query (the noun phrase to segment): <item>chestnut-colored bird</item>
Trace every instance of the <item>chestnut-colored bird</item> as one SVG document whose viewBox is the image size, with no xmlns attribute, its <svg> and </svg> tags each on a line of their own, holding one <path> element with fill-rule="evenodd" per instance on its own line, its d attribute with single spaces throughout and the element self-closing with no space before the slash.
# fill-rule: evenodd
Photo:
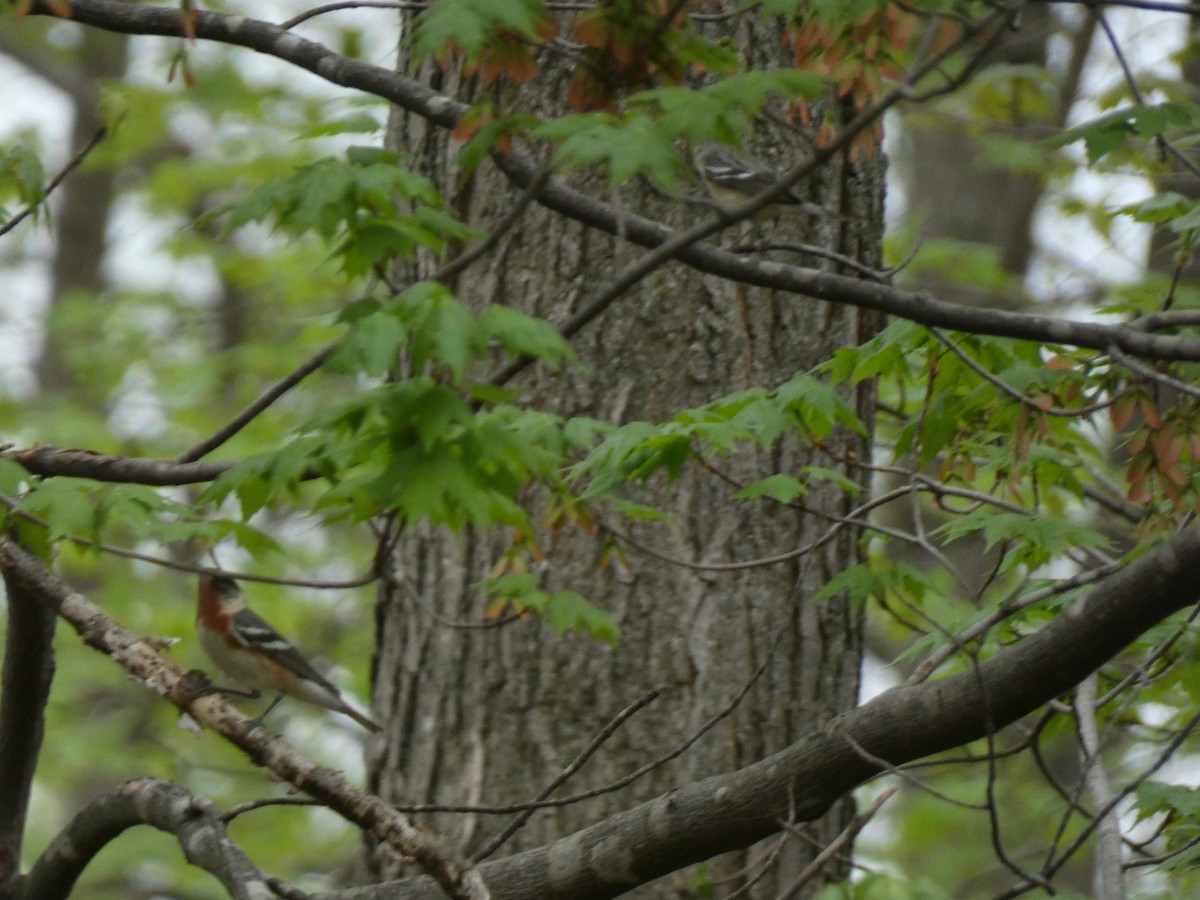
<svg viewBox="0 0 1200 900">
<path fill-rule="evenodd" d="M 378 732 L 380 727 L 375 721 L 346 702 L 335 685 L 318 672 L 296 647 L 247 606 L 243 593 L 234 579 L 219 575 L 201 575 L 199 582 L 196 628 L 202 646 L 219 669 L 258 696 L 260 692 L 276 692 L 276 697 L 254 723 L 258 723 L 287 695 L 347 715 L 372 732 Z"/>
</svg>

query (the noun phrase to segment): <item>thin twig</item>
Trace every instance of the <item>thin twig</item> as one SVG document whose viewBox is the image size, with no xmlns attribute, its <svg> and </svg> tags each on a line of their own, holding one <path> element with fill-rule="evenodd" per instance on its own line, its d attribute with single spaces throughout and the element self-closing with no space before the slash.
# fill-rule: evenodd
<svg viewBox="0 0 1200 900">
<path fill-rule="evenodd" d="M 806 884 L 814 879 L 830 860 L 851 843 L 857 835 L 879 811 L 882 807 L 899 789 L 896 785 L 885 790 L 866 811 L 856 816 L 828 846 L 824 848 L 802 872 L 777 896 L 776 900 L 791 900 Z"/>
<path fill-rule="evenodd" d="M 1020 611 L 1040 602 L 1110 576 L 1120 568 L 1116 563 L 1086 571 L 1042 589 L 1000 604 L 986 617 L 977 621 L 956 635 L 953 642 L 931 653 L 918 664 L 905 683 L 915 684 L 927 679 L 962 646 L 976 640 L 1000 622 Z"/>
<path fill-rule="evenodd" d="M 425 9 L 431 5 L 431 0 L 417 0 L 417 2 L 404 2 L 404 0 L 343 0 L 343 2 L 337 2 L 321 5 L 307 10 L 279 24 L 280 29 L 287 31 L 308 20 L 333 12 L 351 9 L 364 8 L 405 10 L 412 9 Z"/>
<path fill-rule="evenodd" d="M 923 792 L 952 805 L 974 811 L 982 811 L 986 805 L 957 799 L 927 784 L 915 776 L 906 768 L 902 768 L 868 751 L 844 729 L 838 729 L 837 733 L 850 747 L 855 754 L 880 770 L 879 775 L 892 775 L 910 784 Z"/>
<path fill-rule="evenodd" d="M 617 713 L 558 775 L 540 791 L 534 802 L 547 798 L 581 768 L 584 764 L 616 731 L 626 721 L 661 695 L 661 688 L 654 688 Z M 536 810 L 530 807 L 517 814 L 498 834 L 472 855 L 471 861 L 477 864 L 488 858 L 528 821 Z"/>
<path fill-rule="evenodd" d="M 977 650 L 968 650 L 972 671 L 981 695 L 980 705 L 985 724 L 987 776 L 985 782 L 986 807 L 989 823 L 989 834 L 993 849 L 1001 864 L 1018 876 L 1042 887 L 1052 894 L 1049 880 L 1036 873 L 1029 873 L 1010 857 L 1004 846 L 995 787 L 998 781 L 997 756 L 995 750 L 996 730 L 987 683 L 983 677 Z"/>
<path fill-rule="evenodd" d="M 1097 17 L 1120 67 L 1134 102 L 1139 106 L 1145 107 L 1145 100 L 1136 82 L 1134 75 L 1116 36 L 1103 12 L 1098 12 Z M 1200 177 L 1200 168 L 1189 158 L 1172 145 L 1160 131 L 1155 136 L 1156 142 L 1164 158 L 1168 153 L 1194 177 Z M 1173 283 L 1165 306 L 1169 306 L 1174 292 Z M 1190 15 L 1196 16 L 1200 10 L 1193 8 Z"/>
<path fill-rule="evenodd" d="M 551 175 L 551 166 L 547 162 L 524 189 L 512 209 L 501 218 L 489 232 L 486 238 L 463 252 L 440 268 L 431 276 L 431 280 L 444 282 L 468 267 L 472 263 L 492 249 L 508 231 L 514 227 Z"/>
<path fill-rule="evenodd" d="M 176 463 L 185 463 L 196 461 L 224 444 L 288 391 L 309 375 L 316 371 L 326 361 L 337 345 L 336 342 L 327 346 L 275 383 L 213 435 L 185 452 L 175 459 Z"/>
<path fill-rule="evenodd" d="M 1200 389 L 1188 383 L 1157 371 L 1131 358 L 1117 347 L 1113 346 L 1109 348 L 1108 352 L 1116 362 L 1138 375 L 1154 381 L 1186 395 L 1196 398 L 1200 398 Z"/>
<path fill-rule="evenodd" d="M 43 203 L 74 169 L 78 167 L 103 139 L 107 136 L 108 130 L 106 126 L 101 126 L 84 146 L 52 179 L 43 190 L 42 201 Z M 10 221 L 0 227 L 0 236 L 6 234 L 18 225 L 23 220 L 33 214 L 38 204 L 32 204 L 13 217 Z"/>
<path fill-rule="evenodd" d="M 980 377 L 1014 400 L 1032 410 L 1050 416 L 1076 418 L 1086 417 L 1109 408 L 1121 399 L 1122 394 L 1117 394 L 1105 400 L 1076 409 L 1056 406 L 1046 407 L 1012 387 L 975 360 L 940 328 L 929 328 L 930 332 L 959 358 L 963 363 Z"/>
<path fill-rule="evenodd" d="M 62 539 L 76 546 L 146 563 L 168 569 L 200 575 L 222 575 L 244 581 L 327 590 L 345 590 L 366 586 L 378 580 L 378 574 L 371 572 L 353 579 L 336 581 L 279 577 L 248 573 L 231 572 L 146 554 L 102 542 L 97 542 L 72 534 L 63 534 Z M 50 524 L 39 516 L 22 508 L 20 501 L 0 493 L 0 504 L 10 510 L 12 514 L 40 528 L 50 530 Z"/>
<path fill-rule="evenodd" d="M 292 796 L 286 797 L 262 798 L 241 803 L 232 807 L 222 814 L 221 818 L 224 822 L 229 823 L 239 816 L 249 812 L 269 807 L 284 806 L 303 806 L 307 807 L 322 806 L 321 802 L 309 797 Z"/>
<path fill-rule="evenodd" d="M 730 252 L 738 253 L 780 251 L 809 255 L 827 259 L 854 270 L 868 279 L 884 283 L 889 282 L 890 274 L 886 271 L 873 268 L 848 255 L 815 245 L 796 242 L 763 241 L 751 244 L 729 246 Z"/>
<path fill-rule="evenodd" d="M 1161 677 L 1163 673 L 1171 668 L 1170 661 L 1152 675 L 1149 670 L 1154 664 L 1167 655 L 1188 632 L 1200 614 L 1200 606 L 1197 606 L 1175 630 L 1167 640 L 1155 645 L 1150 656 L 1112 687 L 1097 700 L 1097 705 L 1102 707 L 1124 693 L 1128 687 L 1140 682 L 1150 682 Z"/>
<path fill-rule="evenodd" d="M 1184 741 L 1200 724 L 1200 712 L 1196 712 L 1172 739 L 1154 761 L 1103 808 L 1097 811 L 1095 815 L 1057 859 L 1044 866 L 1043 875 L 1048 878 L 1061 869 L 1089 838 L 1097 826 L 1097 822 L 1109 813 L 1147 779 L 1170 761 Z M 996 900 L 1008 900 L 1021 894 L 1028 890 L 1032 884 L 1027 882 L 1019 884 L 997 896 Z"/>
<path fill-rule="evenodd" d="M 1122 863 L 1123 867 L 1127 869 L 1154 865 L 1158 865 L 1186 852 L 1200 844 L 1200 834 L 1193 838 L 1175 850 L 1156 856 L 1149 856 L 1134 860 L 1127 861 Z"/>
<path fill-rule="evenodd" d="M 527 810 L 567 806 L 622 789 L 652 771 L 680 756 L 721 721 L 731 715 L 766 670 L 768 664 L 786 629 L 779 629 L 764 660 L 756 670 L 725 707 L 719 710 L 696 730 L 673 749 L 646 763 L 629 774 L 606 785 L 566 797 L 554 799 L 549 798 L 535 802 L 493 806 L 426 804 L 402 807 L 396 806 L 399 811 L 409 813 L 440 812 L 490 814 L 510 814 Z"/>
</svg>

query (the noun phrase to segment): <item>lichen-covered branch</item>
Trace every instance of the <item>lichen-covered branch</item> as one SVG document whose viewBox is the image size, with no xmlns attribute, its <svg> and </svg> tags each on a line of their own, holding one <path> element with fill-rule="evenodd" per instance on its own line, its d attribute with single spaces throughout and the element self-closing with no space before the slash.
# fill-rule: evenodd
<svg viewBox="0 0 1200 900">
<path fill-rule="evenodd" d="M 226 826 L 218 809 L 207 799 L 193 795 L 177 784 L 159 779 L 142 778 L 129 781 L 95 798 L 76 814 L 39 857 L 22 883 L 18 896 L 22 900 L 58 900 L 69 896 L 78 877 L 98 852 L 127 829 L 140 825 L 148 825 L 175 836 L 187 860 L 210 873 L 224 886 L 232 900 L 266 900 L 275 896 L 262 875 L 226 833 Z"/>
</svg>

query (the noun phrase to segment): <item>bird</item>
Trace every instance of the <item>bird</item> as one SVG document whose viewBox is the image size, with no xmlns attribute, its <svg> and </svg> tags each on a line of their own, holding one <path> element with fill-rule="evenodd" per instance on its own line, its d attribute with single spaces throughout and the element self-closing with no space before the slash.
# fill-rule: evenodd
<svg viewBox="0 0 1200 900">
<path fill-rule="evenodd" d="M 277 695 L 264 712 L 251 722 L 256 727 L 286 695 L 347 715 L 374 734 L 380 731 L 379 724 L 344 700 L 336 686 L 317 671 L 295 646 L 247 606 L 243 591 L 234 579 L 223 575 L 203 574 L 199 580 L 196 629 L 200 642 L 207 654 L 221 671 L 250 690 L 249 697 L 258 697 L 262 691 L 275 691 Z"/>
<path fill-rule="evenodd" d="M 722 145 L 704 144 L 697 148 L 693 155 L 693 164 L 717 206 L 725 213 L 734 211 L 779 182 L 777 174 L 757 159 L 744 160 Z M 836 214 L 819 205 L 803 200 L 789 190 L 778 195 L 767 205 L 753 214 L 754 218 L 776 217 L 798 211 L 805 214 L 836 219 Z"/>
</svg>

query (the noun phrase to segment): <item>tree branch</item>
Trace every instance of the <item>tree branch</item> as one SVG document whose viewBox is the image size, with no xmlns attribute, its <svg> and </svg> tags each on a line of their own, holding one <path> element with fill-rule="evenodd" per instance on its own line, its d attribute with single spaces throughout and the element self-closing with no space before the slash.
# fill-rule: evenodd
<svg viewBox="0 0 1200 900">
<path fill-rule="evenodd" d="M 361 828 L 376 841 L 385 842 L 404 856 L 413 858 L 440 886 L 437 891 L 465 900 L 482 900 L 490 895 L 476 870 L 444 849 L 438 840 L 414 826 L 406 817 L 376 797 L 352 786 L 334 771 L 319 767 L 262 727 L 251 728 L 249 720 L 215 693 L 201 671 L 183 673 L 173 661 L 164 658 L 149 641 L 138 638 L 44 567 L 43 563 L 7 537 L 0 537 L 0 567 L 6 580 L 36 598 L 67 620 L 88 645 L 109 656 L 143 683 L 165 697 L 204 726 L 217 731 L 243 751 L 253 763 L 270 769 L 276 775 Z"/>
<path fill-rule="evenodd" d="M 149 778 L 130 780 L 114 790 L 95 798 L 72 818 L 35 863 L 23 884 L 20 896 L 24 900 L 57 900 L 68 897 L 83 870 L 103 847 L 130 827 L 148 825 L 176 836 L 187 861 L 217 877 L 233 900 L 260 900 L 273 896 L 264 877 L 226 833 L 226 825 L 219 811 L 210 800 L 192 794 L 172 782 Z"/>
<path fill-rule="evenodd" d="M 174 461 L 175 465 L 191 463 L 202 458 L 229 440 L 277 400 L 324 364 L 338 344 L 334 343 L 325 347 L 267 389 L 247 407 L 211 436 L 182 454 Z"/>
<path fill-rule="evenodd" d="M 1104 351 L 1114 347 L 1140 358 L 1200 361 L 1200 339 L 1147 333 L 1135 323 L 1110 325 L 1093 322 L 1072 322 L 1045 316 L 961 306 L 938 299 L 930 293 L 906 290 L 823 271 L 744 257 L 697 241 L 676 248 L 672 257 L 700 271 L 734 281 L 806 297 L 888 313 L 922 324 L 989 335 L 1070 345 Z M 339 55 L 322 44 L 301 38 L 269 22 L 195 9 L 188 16 L 195 38 L 253 49 L 313 73 L 327 81 L 386 99 L 440 127 L 453 128 L 468 106 L 389 69 Z M 186 33 L 179 9 L 126 3 L 119 0 L 32 0 L 30 14 L 56 16 L 64 6 L 78 23 L 122 33 L 178 37 Z M 658 222 L 615 208 L 552 178 L 535 193 L 539 204 L 595 228 L 651 249 L 677 236 Z M 523 190 L 537 179 L 540 166 L 529 156 L 516 152 L 495 157 L 506 175 Z"/>
<path fill-rule="evenodd" d="M 782 821 L 814 821 L 838 798 L 881 771 L 965 744 L 1023 717 L 1072 688 L 1153 625 L 1196 601 L 1200 571 L 1200 527 L 1183 531 L 1111 576 L 1085 599 L 1066 608 L 1047 626 L 969 671 L 935 681 L 891 689 L 776 754 L 740 770 L 689 784 L 544 846 L 483 865 L 480 870 L 498 900 L 596 900 L 613 897 L 676 869 L 753 843 L 780 830 Z M 394 883 L 338 893 L 339 900 L 380 900 L 398 895 Z M 424 878 L 402 881 L 405 898 L 435 898 L 437 889 Z"/>
<path fill-rule="evenodd" d="M 103 482 L 132 483 L 156 486 L 175 486 L 212 481 L 235 464 L 231 461 L 180 463 L 174 461 L 112 456 L 87 450 L 69 449 L 42 446 L 26 450 L 13 450 L 2 454 L 17 462 L 32 474 L 49 477 L 54 476 L 77 477 Z"/>
<path fill-rule="evenodd" d="M 7 597 L 7 633 L 0 696 L 0 804 L 0 896 L 5 896 L 19 875 L 20 857 L 31 788 L 44 735 L 45 711 L 55 667 L 55 661 L 52 643 L 56 624 L 56 616 L 19 582 L 10 579 L 6 570 L 4 576 Z"/>
<path fill-rule="evenodd" d="M 1099 820 L 1097 827 L 1099 838 L 1093 866 L 1093 889 L 1097 900 L 1125 900 L 1126 894 L 1121 855 L 1122 845 L 1120 825 L 1113 800 L 1114 793 L 1101 754 L 1101 744 L 1096 715 L 1098 680 L 1094 671 L 1076 689 L 1074 695 L 1078 734 L 1083 766 L 1083 781 L 1091 798 L 1094 809 L 1107 810 Z"/>
<path fill-rule="evenodd" d="M 96 131 L 90 140 L 79 150 L 47 184 L 43 191 L 42 199 L 39 203 L 31 205 L 22 210 L 7 222 L 0 226 L 0 237 L 8 233 L 28 217 L 34 215 L 39 206 L 47 201 L 49 197 L 71 172 L 75 170 L 100 143 L 107 135 L 107 127 L 101 126 Z"/>
</svg>

